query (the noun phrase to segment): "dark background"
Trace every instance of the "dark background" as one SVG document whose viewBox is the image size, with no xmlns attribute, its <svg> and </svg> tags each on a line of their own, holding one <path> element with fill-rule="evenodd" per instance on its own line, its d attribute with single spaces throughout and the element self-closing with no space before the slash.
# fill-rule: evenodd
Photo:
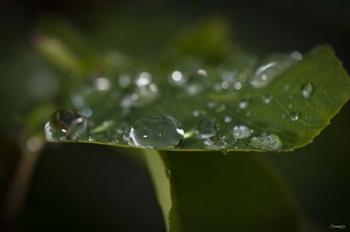
<svg viewBox="0 0 350 232">
<path fill-rule="evenodd" d="M 202 17 L 213 15 L 224 17 L 232 23 L 234 34 L 233 36 L 245 50 L 262 55 L 277 51 L 287 51 L 296 49 L 305 52 L 319 44 L 330 44 L 349 73 L 350 67 L 350 0 L 325 0 L 313 1 L 309 0 L 279 1 L 275 0 L 237 1 L 117 1 L 102 0 L 22 1 L 1 0 L 0 5 L 0 63 L 19 44 L 24 40 L 29 40 L 37 21 L 46 15 L 54 15 L 69 20 L 89 35 L 89 26 L 93 24 L 95 19 L 105 14 L 112 14 L 114 9 L 140 8 L 152 15 L 160 13 L 178 15 L 179 18 L 190 21 Z M 164 227 L 147 172 L 136 162 L 131 161 L 122 155 L 115 155 L 115 150 L 99 146 L 66 145 L 54 146 L 50 145 L 45 148 L 36 170 L 27 203 L 20 221 L 16 227 L 25 231 L 52 231 L 55 227 L 57 231 L 78 230 L 91 231 L 112 229 L 116 231 L 163 231 Z M 281 155 L 271 154 L 266 155 L 284 176 L 307 216 L 322 231 L 326 231 L 329 224 L 337 224 L 350 226 L 350 190 L 349 153 L 350 108 L 348 104 L 326 130 L 310 145 L 295 152 Z M 1 129 L 1 151 L 3 155 L 0 160 L 0 199 L 2 198 L 13 172 L 19 152 L 16 144 L 10 136 Z M 120 221 L 115 221 L 115 215 L 119 216 Z M 15 227 L 8 224 L 9 229 Z"/>
</svg>

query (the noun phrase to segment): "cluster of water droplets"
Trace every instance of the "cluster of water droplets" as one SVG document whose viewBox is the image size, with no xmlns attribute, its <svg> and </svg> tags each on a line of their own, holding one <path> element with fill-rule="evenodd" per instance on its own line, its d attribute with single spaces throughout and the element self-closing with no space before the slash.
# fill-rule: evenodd
<svg viewBox="0 0 350 232">
<path fill-rule="evenodd" d="M 132 88 L 128 91 L 126 95 L 124 95 L 120 101 L 120 106 L 124 109 L 129 109 L 135 107 L 141 107 L 150 104 L 160 96 L 158 85 L 152 82 L 152 75 L 147 72 L 140 72 L 137 76 L 133 84 Z M 131 83 L 125 74 L 119 80 L 120 87 L 125 88 L 129 87 Z"/>
<path fill-rule="evenodd" d="M 206 70 L 202 68 L 198 68 L 193 70 L 187 71 L 174 70 L 170 75 L 169 81 L 172 84 L 183 89 L 188 95 L 193 96 L 197 95 L 203 92 L 208 86 L 208 75 L 207 70 Z"/>
<path fill-rule="evenodd" d="M 255 69 L 246 69 L 247 64 L 232 69 L 220 68 L 216 70 L 200 68 L 183 70 L 177 69 L 167 73 L 168 77 L 167 82 L 177 91 L 184 91 L 187 98 L 203 98 L 202 104 L 194 105 L 187 112 L 190 123 L 176 119 L 176 116 L 163 113 L 152 114 L 152 111 L 145 115 L 141 112 L 161 97 L 159 89 L 159 84 L 155 82 L 154 74 L 145 71 L 132 74 L 122 73 L 116 78 L 97 77 L 82 85 L 72 96 L 72 102 L 77 111 L 68 109 L 56 112 L 45 126 L 46 139 L 50 141 L 80 140 L 99 141 L 118 144 L 126 144 L 138 147 L 160 149 L 182 147 L 186 139 L 201 141 L 195 145 L 201 144 L 208 149 L 220 150 L 233 149 L 243 150 L 252 148 L 260 150 L 279 151 L 283 146 L 281 138 L 276 133 L 269 133 L 253 127 L 250 120 L 256 112 L 255 107 L 276 107 L 279 96 L 264 92 L 258 97 L 242 97 L 238 94 L 245 88 L 262 89 L 269 85 L 276 77 L 303 58 L 299 52 L 294 52 L 288 55 L 279 55 L 266 59 Z M 308 82 L 299 86 L 300 94 L 291 93 L 294 87 L 290 85 L 284 86 L 285 96 L 291 102 L 284 107 L 282 119 L 287 118 L 292 122 L 298 122 L 303 116 L 293 101 L 298 97 L 308 100 L 312 97 L 315 91 L 314 83 Z M 235 94 L 235 100 L 220 101 L 220 98 L 210 100 L 205 96 L 209 92 L 222 96 Z M 114 112 L 118 109 L 121 116 L 116 117 L 106 120 L 98 112 L 98 107 L 102 107 L 105 112 Z M 252 67 L 251 63 L 247 66 Z"/>
</svg>

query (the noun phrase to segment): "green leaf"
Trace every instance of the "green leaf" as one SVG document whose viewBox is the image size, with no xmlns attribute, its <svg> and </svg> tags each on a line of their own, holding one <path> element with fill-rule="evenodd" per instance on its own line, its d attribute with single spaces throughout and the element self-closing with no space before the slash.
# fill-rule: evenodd
<svg viewBox="0 0 350 232">
<path fill-rule="evenodd" d="M 164 150 L 220 150 L 231 151 L 235 150 L 250 151 L 289 151 L 309 143 L 329 124 L 330 120 L 350 98 L 350 79 L 330 48 L 323 46 L 315 49 L 304 57 L 298 52 L 287 54 L 275 54 L 258 61 L 252 56 L 240 53 L 234 54 L 222 65 L 206 66 L 199 60 L 192 59 L 170 66 L 163 66 L 159 63 L 153 64 L 148 61 L 146 66 L 120 73 L 109 78 L 102 76 L 93 77 L 72 93 L 71 103 L 66 106 L 77 110 L 65 110 L 55 113 L 45 129 L 48 141 L 76 141 L 121 146 L 134 146 Z"/>
<path fill-rule="evenodd" d="M 257 154 L 237 153 L 225 156 L 217 152 L 209 153 L 202 153 L 180 154 L 173 152 L 158 153 L 154 151 L 146 151 L 144 156 L 148 165 L 169 231 L 279 231 L 299 231 L 299 213 L 294 201 L 283 182 L 267 162 Z"/>
</svg>

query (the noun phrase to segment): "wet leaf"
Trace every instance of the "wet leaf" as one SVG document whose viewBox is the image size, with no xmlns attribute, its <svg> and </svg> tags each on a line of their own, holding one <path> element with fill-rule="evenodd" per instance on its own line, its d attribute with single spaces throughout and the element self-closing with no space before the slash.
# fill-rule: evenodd
<svg viewBox="0 0 350 232">
<path fill-rule="evenodd" d="M 309 143 L 329 124 L 330 120 L 350 98 L 350 81 L 346 73 L 330 48 L 323 46 L 313 50 L 304 57 L 298 51 L 287 54 L 274 54 L 260 60 L 242 53 L 232 54 L 230 58 L 218 65 L 209 65 L 198 60 L 186 60 L 172 65 L 152 64 L 139 69 L 118 72 L 110 76 L 101 74 L 91 78 L 71 93 L 71 102 L 66 104 L 66 111 L 76 111 L 76 115 L 82 115 L 87 121 L 83 137 L 74 136 L 74 141 L 105 144 L 119 146 L 133 146 L 163 150 L 202 150 L 283 151 L 292 150 Z M 48 125 L 56 125 L 45 132 L 61 135 L 50 137 L 50 141 L 72 141 L 72 135 L 68 132 L 77 125 L 67 121 L 62 128 L 59 117 L 54 116 Z"/>
</svg>

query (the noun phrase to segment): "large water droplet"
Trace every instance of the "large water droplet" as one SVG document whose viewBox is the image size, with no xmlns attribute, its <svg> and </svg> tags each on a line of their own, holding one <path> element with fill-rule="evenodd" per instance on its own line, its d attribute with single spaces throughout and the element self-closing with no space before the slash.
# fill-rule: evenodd
<svg viewBox="0 0 350 232">
<path fill-rule="evenodd" d="M 290 56 L 282 55 L 276 55 L 269 58 L 259 67 L 257 69 L 250 81 L 251 86 L 255 88 L 261 88 L 265 87 L 269 84 L 279 75 L 298 61 Z"/>
<path fill-rule="evenodd" d="M 179 123 L 172 117 L 168 115 L 162 114 L 156 114 L 158 115 L 153 115 L 139 119 L 130 130 L 129 136 L 132 141 L 136 146 L 150 148 L 172 148 L 178 145 L 184 137 L 184 132 L 179 125 Z"/>
<path fill-rule="evenodd" d="M 278 135 L 273 134 L 263 133 L 258 136 L 256 136 L 252 137 L 250 143 L 253 147 L 263 150 L 267 150 L 271 151 L 278 150 L 282 148 L 282 142 Z"/>
<path fill-rule="evenodd" d="M 290 120 L 293 121 L 298 121 L 300 117 L 300 113 L 298 112 L 291 112 L 290 115 Z"/>
<path fill-rule="evenodd" d="M 312 96 L 314 91 L 314 86 L 313 84 L 309 82 L 310 83 L 306 83 L 301 86 L 301 93 L 303 97 L 308 98 Z"/>
<path fill-rule="evenodd" d="M 247 138 L 251 136 L 251 130 L 246 126 L 242 124 L 240 125 L 238 125 L 234 126 L 233 131 L 233 137 L 236 139 L 242 139 Z"/>
<path fill-rule="evenodd" d="M 214 119 L 209 120 L 205 119 L 202 119 L 198 124 L 196 128 L 196 136 L 202 139 L 207 139 L 212 137 L 216 135 L 217 131 L 217 127 L 216 120 Z"/>
<path fill-rule="evenodd" d="M 89 123 L 86 117 L 82 114 L 74 110 L 68 109 L 60 110 L 53 114 L 50 121 L 46 123 L 45 128 L 45 135 L 47 140 L 52 142 L 66 140 L 77 140 L 84 137 L 88 136 Z"/>
</svg>

